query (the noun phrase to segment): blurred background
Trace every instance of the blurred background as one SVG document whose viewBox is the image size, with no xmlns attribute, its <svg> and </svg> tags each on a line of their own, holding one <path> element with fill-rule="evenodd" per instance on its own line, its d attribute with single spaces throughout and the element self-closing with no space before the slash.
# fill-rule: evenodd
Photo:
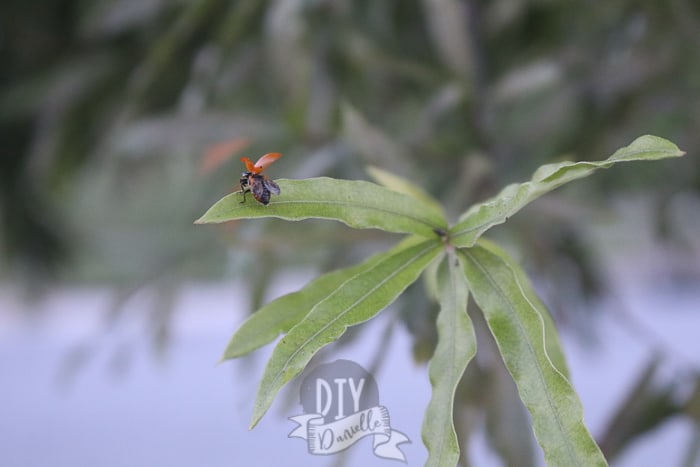
<svg viewBox="0 0 700 467">
<path fill-rule="evenodd" d="M 687 155 L 683 159 L 617 167 L 552 193 L 488 234 L 509 248 L 526 268 L 561 330 L 574 384 L 582 398 L 589 427 L 614 466 L 700 466 L 700 168 L 700 5 L 689 0 L 562 3 L 550 0 L 179 0 L 4 0 L 0 12 L 0 466 L 87 465 L 384 465 L 363 442 L 340 457 L 318 458 L 308 454 L 302 440 L 286 438 L 294 426 L 286 417 L 300 414 L 297 383 L 291 383 L 258 428 L 247 432 L 255 389 L 270 347 L 239 361 L 216 364 L 232 332 L 249 313 L 271 298 L 295 290 L 319 273 L 355 263 L 401 238 L 327 222 L 248 221 L 208 227 L 191 224 L 216 200 L 237 188 L 243 154 L 253 159 L 266 152 L 285 153 L 267 172 L 272 178 L 332 177 L 367 180 L 366 166 L 375 165 L 410 179 L 440 200 L 453 220 L 471 204 L 496 193 L 504 184 L 526 180 L 540 164 L 566 159 L 602 159 L 644 133 L 673 140 Z M 342 341 L 322 351 L 317 362 L 346 357 L 373 371 L 394 426 L 413 440 L 405 449 L 409 465 L 421 465 L 428 456 L 420 440 L 420 423 L 430 395 L 426 364 L 434 348 L 436 308 L 418 282 L 377 319 L 350 330 Z M 542 465 L 525 412 L 477 313 L 472 313 L 478 332 L 480 349 L 460 388 L 455 416 L 467 465 Z"/>
</svg>

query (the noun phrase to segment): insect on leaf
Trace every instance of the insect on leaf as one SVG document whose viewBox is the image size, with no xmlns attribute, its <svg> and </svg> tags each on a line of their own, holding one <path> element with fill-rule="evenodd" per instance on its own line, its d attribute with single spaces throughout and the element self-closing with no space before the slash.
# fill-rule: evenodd
<svg viewBox="0 0 700 467">
<path fill-rule="evenodd" d="M 301 180 L 276 179 L 281 192 L 268 206 L 262 206 L 257 203 L 241 203 L 242 195 L 238 193 L 229 194 L 213 205 L 196 223 L 218 223 L 236 219 L 267 217 L 273 217 L 295 221 L 313 218 L 331 219 L 342 222 L 353 228 L 376 228 L 390 232 L 414 234 L 429 238 L 436 238 L 435 229 L 446 229 L 446 219 L 431 206 L 420 200 L 408 195 L 396 192 L 370 182 L 343 180 L 321 177 Z"/>
</svg>

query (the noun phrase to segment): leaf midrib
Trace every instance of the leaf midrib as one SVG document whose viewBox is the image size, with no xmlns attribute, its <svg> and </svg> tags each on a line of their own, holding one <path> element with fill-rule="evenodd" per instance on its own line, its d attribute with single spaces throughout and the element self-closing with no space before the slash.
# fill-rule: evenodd
<svg viewBox="0 0 700 467">
<path fill-rule="evenodd" d="M 560 167 L 554 172 L 543 179 L 538 181 L 532 180 L 520 183 L 521 186 L 529 186 L 552 183 L 557 186 L 549 188 L 543 193 L 538 196 L 540 196 L 556 189 L 565 184 L 586 176 L 585 175 L 569 180 L 563 180 L 557 185 L 557 180 L 551 181 L 553 177 L 561 176 L 561 172 L 579 168 L 594 171 L 600 169 L 608 169 L 617 164 L 623 162 L 644 161 L 643 154 L 659 153 L 663 156 L 649 156 L 649 160 L 659 160 L 674 157 L 678 157 L 684 155 L 683 151 L 667 149 L 658 149 L 654 150 L 644 149 L 640 149 L 624 153 L 621 157 L 613 158 L 616 154 L 613 154 L 606 159 L 601 161 L 570 161 L 570 165 L 564 165 Z M 481 228 L 486 226 L 486 224 L 479 224 L 479 225 L 452 233 L 454 238 L 468 234 Z M 482 204 L 483 207 L 488 206 L 488 200 Z M 468 220 L 463 218 L 462 222 Z M 535 200 L 528 200 L 528 203 Z"/>
<path fill-rule="evenodd" d="M 479 261 L 469 252 L 464 252 L 469 256 L 473 262 L 492 285 L 492 286 L 508 305 L 511 312 L 515 317 L 520 335 L 528 335 L 523 331 L 524 327 L 520 316 L 514 311 L 514 307 L 511 305 L 506 293 L 499 287 L 498 283 L 488 271 L 484 269 Z M 548 391 L 544 391 L 550 409 L 556 414 L 555 418 L 560 433 L 566 433 L 566 430 L 561 421 L 561 415 Z M 575 461 L 578 457 L 568 437 L 563 436 L 569 457 Z M 537 363 L 537 375 L 543 388 L 547 388 L 545 381 L 543 368 Z M 532 304 L 525 294 L 522 295 L 525 300 L 530 306 L 530 309 L 537 315 L 540 322 L 543 326 L 543 320 L 538 311 Z M 528 349 L 533 356 L 535 362 L 538 362 L 535 351 L 528 339 L 520 339 L 525 341 Z M 543 351 L 548 360 L 557 373 L 560 373 L 552 364 L 550 359 L 546 351 L 546 346 L 543 345 Z M 515 274 L 513 274 L 516 283 L 522 292 L 520 282 Z M 502 259 L 496 258 L 502 263 L 509 267 Z M 546 338 L 543 330 L 543 340 Z"/>
<path fill-rule="evenodd" d="M 427 247 L 418 253 L 401 267 L 397 269 L 359 298 L 352 304 L 321 327 L 302 343 L 286 360 L 284 365 L 273 377 L 272 382 L 276 385 L 282 377 L 298 353 L 303 349 L 320 334 L 342 317 L 348 313 L 389 280 L 394 277 L 423 256 L 428 251 L 434 248 L 436 245 L 429 241 Z M 331 298 L 348 282 L 355 279 L 358 275 L 354 275 L 342 284 L 332 293 L 312 308 L 307 317 L 312 313 L 314 309 Z M 367 271 L 363 271 L 362 274 L 371 271 L 375 269 L 385 262 L 393 258 L 392 255 L 377 264 Z"/>
<path fill-rule="evenodd" d="M 448 273 L 450 277 L 450 291 L 452 292 L 450 301 L 452 302 L 452 312 L 451 314 L 453 326 L 449 326 L 450 331 L 451 343 L 456 342 L 457 326 L 456 327 L 457 315 L 456 291 L 457 287 L 455 275 L 450 266 L 454 258 L 449 257 L 445 260 L 448 261 Z M 438 451 L 439 452 L 438 465 L 443 465 L 442 461 L 444 454 L 444 446 L 446 442 L 446 437 L 442 436 L 440 439 Z M 456 354 L 456 345 L 449 345 L 450 353 L 450 361 L 454 363 Z M 454 401 L 454 396 L 457 386 L 455 383 L 450 395 L 450 400 L 452 404 L 450 412 L 453 413 Z M 454 381 L 454 364 L 452 364 L 449 371 L 450 382 Z M 445 421 L 449 426 L 451 418 L 446 418 Z M 450 428 L 454 429 L 453 421 Z"/>
<path fill-rule="evenodd" d="M 422 224 L 426 225 L 432 229 L 442 227 L 442 225 L 437 225 L 430 220 L 425 218 L 419 218 L 403 212 L 399 212 L 355 201 L 346 201 L 348 202 L 329 200 L 277 200 L 271 205 L 292 205 L 296 204 L 300 205 L 305 204 L 331 205 L 354 208 L 359 207 L 363 209 L 392 215 L 394 217 L 401 217 L 410 219 Z M 336 217 L 327 217 L 330 219 L 339 219 Z M 317 216 L 307 216 L 310 217 L 319 217 Z"/>
</svg>

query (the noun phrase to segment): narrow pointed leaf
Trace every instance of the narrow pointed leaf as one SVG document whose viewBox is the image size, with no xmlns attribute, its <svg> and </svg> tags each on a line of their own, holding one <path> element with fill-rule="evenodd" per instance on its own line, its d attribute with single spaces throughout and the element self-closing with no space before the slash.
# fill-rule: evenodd
<svg viewBox="0 0 700 467">
<path fill-rule="evenodd" d="M 427 240 L 386 256 L 369 268 L 342 283 L 325 298 L 314 306 L 311 311 L 280 340 L 268 362 L 258 389 L 250 428 L 256 425 L 270 406 L 274 398 L 283 385 L 301 372 L 316 352 L 326 345 L 338 339 L 348 327 L 369 320 L 394 301 L 406 287 L 415 281 L 423 270 L 441 250 L 442 244 L 436 240 Z"/>
<path fill-rule="evenodd" d="M 676 145 L 662 138 L 648 135 L 638 138 L 628 146 L 620 149 L 606 160 L 593 162 L 586 161 L 553 163 L 542 166 L 534 173 L 530 181 L 519 184 L 508 185 L 495 197 L 473 206 L 461 216 L 458 222 L 450 231 L 452 244 L 459 247 L 472 246 L 481 235 L 490 228 L 501 223 L 540 196 L 568 182 L 585 177 L 597 170 L 608 168 L 618 162 L 653 160 L 682 156 L 684 154 Z"/>
<path fill-rule="evenodd" d="M 544 328 L 546 352 L 555 368 L 565 377 L 569 380 L 569 371 L 564 352 L 560 342 L 559 335 L 549 311 L 534 290 L 529 281 L 525 273 L 520 267 L 517 262 L 511 260 L 508 255 L 494 244 L 482 238 L 479 242 L 480 246 L 484 247 L 500 257 L 508 263 L 514 273 L 517 274 L 519 283 L 523 285 L 522 292 L 526 298 L 542 319 Z"/>
<path fill-rule="evenodd" d="M 513 273 L 517 275 L 519 283 L 522 284 L 522 292 L 526 298 L 538 312 L 542 319 L 544 324 L 545 338 L 547 354 L 554 365 L 565 377 L 569 378 L 569 371 L 565 355 L 562 348 L 557 330 L 549 311 L 535 291 L 530 282 L 525 272 L 516 261 L 512 260 L 508 253 L 493 242 L 482 237 L 477 243 L 482 247 L 501 258 L 512 269 Z"/>
<path fill-rule="evenodd" d="M 426 192 L 414 183 L 399 176 L 374 166 L 368 166 L 366 170 L 370 176 L 379 184 L 391 190 L 411 196 L 422 201 L 426 206 L 430 206 L 436 214 L 443 218 L 445 217 L 441 204 Z"/>
<path fill-rule="evenodd" d="M 391 232 L 416 234 L 424 237 L 435 238 L 435 229 L 446 229 L 446 219 L 431 206 L 420 200 L 365 181 L 341 180 L 321 177 L 299 180 L 280 179 L 276 181 L 282 191 L 279 196 L 273 195 L 270 205 L 264 206 L 258 203 L 249 194 L 245 203 L 241 203 L 242 194 L 238 193 L 229 194 L 213 205 L 196 223 L 218 223 L 236 219 L 267 217 L 273 217 L 295 221 L 312 218 L 332 219 L 342 222 L 353 228 L 375 228 Z"/>
<path fill-rule="evenodd" d="M 233 335 L 224 353 L 222 360 L 237 358 L 247 354 L 271 342 L 281 334 L 287 332 L 307 315 L 311 309 L 347 280 L 370 270 L 383 259 L 419 242 L 421 237 L 409 237 L 388 251 L 374 255 L 358 265 L 330 272 L 315 279 L 298 291 L 280 297 L 265 305 L 248 318 Z"/>
<path fill-rule="evenodd" d="M 446 260 L 441 263 L 438 277 L 441 308 L 437 319 L 438 343 L 429 365 L 429 376 L 432 387 L 432 396 L 427 408 L 422 427 L 422 437 L 429 454 L 426 466 L 441 466 L 456 465 L 459 459 L 460 451 L 453 420 L 453 414 L 455 391 L 469 362 L 476 353 L 476 339 L 473 326 L 466 312 L 468 291 L 463 269 L 454 254 L 449 254 Z"/>
<path fill-rule="evenodd" d="M 607 465 L 604 457 L 584 424 L 582 407 L 577 395 L 569 381 L 558 369 L 550 352 L 552 343 L 547 341 L 550 336 L 541 310 L 530 300 L 531 288 L 504 253 L 492 248 L 483 247 L 480 243 L 471 248 L 461 249 L 459 253 L 464 260 L 465 273 L 472 295 L 484 314 L 489 327 L 494 336 L 504 361 L 516 384 L 520 396 L 531 415 L 535 435 L 544 452 L 545 460 L 548 466 L 585 467 Z"/>
</svg>

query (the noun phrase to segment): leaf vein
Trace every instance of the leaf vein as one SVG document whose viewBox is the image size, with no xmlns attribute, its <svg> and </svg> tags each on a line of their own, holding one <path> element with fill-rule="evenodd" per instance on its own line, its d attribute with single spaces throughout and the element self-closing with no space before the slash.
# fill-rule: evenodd
<svg viewBox="0 0 700 467">
<path fill-rule="evenodd" d="M 348 202 L 335 201 L 299 200 L 276 200 L 273 205 L 311 205 L 328 206 L 332 205 L 353 208 L 360 208 L 391 215 L 395 217 L 410 219 L 428 226 L 432 228 L 441 227 L 441 225 L 435 223 L 428 219 L 416 217 L 406 213 L 394 211 L 392 210 L 355 202 L 356 201 Z M 336 219 L 336 217 L 328 217 L 332 219 Z"/>
<path fill-rule="evenodd" d="M 512 314 L 515 318 L 520 334 L 527 336 L 524 324 L 509 301 L 507 295 L 495 279 L 469 251 L 465 248 L 465 252 L 491 284 L 493 288 L 504 300 L 508 305 Z M 560 433 L 565 433 L 566 429 L 562 424 L 560 411 L 554 402 L 549 391 L 548 391 L 543 369 L 539 364 L 536 365 L 538 378 L 542 387 L 545 388 L 544 393 L 549 407 L 552 412 L 556 414 L 555 419 Z M 564 436 L 564 443 L 569 457 L 573 460 L 578 459 L 568 437 Z M 536 352 L 528 338 L 520 340 L 525 342 L 530 354 L 534 357 L 534 361 L 537 362 Z M 533 305 L 527 297 L 523 294 L 526 301 L 530 306 L 530 310 L 538 316 L 540 323 L 544 326 L 542 318 L 538 311 Z M 563 376 L 552 363 L 544 347 L 543 348 L 546 356 L 552 368 L 561 376 Z M 543 340 L 545 339 L 544 330 L 543 331 Z"/>
<path fill-rule="evenodd" d="M 332 319 L 319 328 L 300 345 L 294 351 L 286 360 L 284 365 L 274 376 L 272 380 L 275 384 L 280 380 L 289 367 L 296 356 L 311 342 L 319 335 L 345 315 L 350 312 L 360 303 L 391 279 L 400 273 L 435 247 L 434 242 L 425 242 L 429 244 L 411 259 L 395 270 L 347 307 L 339 313 Z M 342 289 L 344 284 L 355 279 L 356 275 L 346 281 L 327 297 L 316 305 L 314 308 L 327 301 Z M 375 265 L 367 271 L 372 271 L 393 257 L 389 257 Z M 312 314 L 312 310 L 307 317 Z M 364 274 L 364 271 L 359 274 Z"/>
</svg>

